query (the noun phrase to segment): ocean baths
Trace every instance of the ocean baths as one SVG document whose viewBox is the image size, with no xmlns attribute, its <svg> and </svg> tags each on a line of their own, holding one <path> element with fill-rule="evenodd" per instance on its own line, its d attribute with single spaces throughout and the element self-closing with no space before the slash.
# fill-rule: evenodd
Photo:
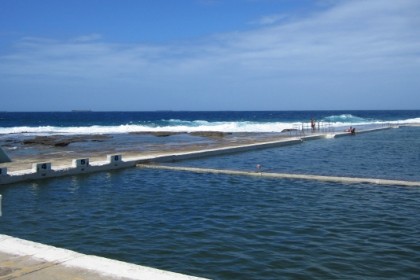
<svg viewBox="0 0 420 280">
<path fill-rule="evenodd" d="M 50 178 L 105 171 L 136 166 L 136 165 L 151 162 L 171 162 L 213 156 L 250 151 L 258 149 L 264 149 L 282 146 L 298 144 L 304 141 L 325 138 L 332 138 L 345 136 L 349 136 L 348 132 L 340 133 L 318 133 L 312 134 L 298 138 L 291 137 L 274 141 L 262 142 L 225 147 L 185 152 L 179 152 L 171 154 L 148 157 L 142 156 L 135 156 L 125 161 L 121 155 L 108 155 L 106 161 L 97 161 L 91 163 L 89 158 L 77 159 L 73 159 L 71 166 L 59 166 L 52 169 L 52 162 L 34 163 L 31 170 L 21 170 L 8 173 L 7 167 L 0 167 L 0 184 L 8 184 L 22 181 L 35 180 Z M 399 180 L 392 181 L 388 180 L 384 184 L 392 184 L 408 186 L 419 186 L 420 182 L 414 182 Z M 343 177 L 334 179 L 335 181 L 352 182 L 363 182 L 363 178 L 355 178 L 351 179 Z M 316 177 L 317 173 L 310 176 L 300 176 L 300 178 L 320 180 L 326 180 L 326 176 L 320 177 Z M 381 178 L 366 178 L 365 182 L 383 184 Z M 391 128 L 391 127 L 381 128 L 368 129 L 358 132 L 358 134 Z M 299 178 L 294 174 L 289 174 L 288 178 Z M 281 178 L 287 178 L 284 174 Z"/>
<path fill-rule="evenodd" d="M 417 273 L 416 264 L 415 232 L 419 230 L 414 222 L 418 208 L 416 200 L 416 188 L 379 188 L 370 184 L 352 184 L 351 188 L 341 184 L 296 180 L 238 176 L 185 173 L 177 171 L 141 170 L 133 168 L 117 171 L 105 171 L 89 175 L 62 177 L 3 186 L 4 202 L 2 232 L 23 238 L 67 248 L 87 254 L 93 254 L 196 276 L 217 279 L 293 278 L 309 276 L 320 279 L 345 275 L 370 276 L 401 275 L 409 276 Z M 401 128 L 343 138 L 308 141 L 295 145 L 230 154 L 183 161 L 168 157 L 161 161 L 168 161 L 171 166 L 185 166 L 214 168 L 227 167 L 254 172 L 259 163 L 263 172 L 317 173 L 364 175 L 363 172 L 373 154 L 361 153 L 358 146 L 362 142 L 382 147 L 380 168 L 389 170 L 384 178 L 395 177 L 405 180 L 418 180 L 412 169 L 402 170 L 411 163 L 402 146 L 397 148 L 407 160 L 390 169 L 386 157 L 394 151 L 387 145 L 378 144 L 380 139 L 394 141 L 394 136 L 403 135 L 405 144 L 410 144 L 414 130 Z M 334 149 L 348 166 L 340 166 L 332 156 Z M 397 253 L 386 253 L 386 244 L 392 244 Z M 405 242 L 390 241 L 388 237 L 396 234 Z M 327 169 L 322 161 L 327 159 L 334 168 Z M 295 161 L 300 152 L 299 166 Z M 405 261 L 397 264 L 396 259 Z"/>
</svg>

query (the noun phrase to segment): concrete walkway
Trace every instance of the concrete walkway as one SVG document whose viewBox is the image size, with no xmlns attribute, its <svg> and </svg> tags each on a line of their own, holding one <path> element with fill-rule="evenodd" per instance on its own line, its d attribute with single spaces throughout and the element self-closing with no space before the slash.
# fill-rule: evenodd
<svg viewBox="0 0 420 280">
<path fill-rule="evenodd" d="M 235 145 L 221 146 L 204 149 L 195 149 L 187 151 L 174 151 L 167 153 L 160 153 L 152 155 L 133 154 L 129 156 L 115 155 L 107 155 L 106 161 L 96 161 L 92 158 L 67 159 L 53 160 L 36 163 L 33 163 L 32 169 L 23 169 L 27 162 L 21 162 L 4 163 L 0 165 L 0 185 L 8 184 L 25 181 L 36 180 L 91 173 L 131 167 L 133 167 L 137 164 L 152 162 L 169 162 L 200 158 L 256 150 L 296 144 L 311 140 L 340 137 L 351 135 L 347 132 L 340 132 L 338 133 L 312 133 L 308 135 L 303 135 L 299 137 L 283 137 L 269 141 L 246 143 Z M 391 128 L 389 127 L 376 128 L 359 131 L 358 134 L 376 131 Z"/>
<path fill-rule="evenodd" d="M 205 279 L 156 269 L 118 261 L 95 256 L 91 256 L 78 253 L 72 251 L 16 238 L 5 235 L 0 235 L 0 280 L 18 279 L 19 280 L 77 280 L 115 280 L 113 279 L 126 280 L 184 280 Z"/>
<path fill-rule="evenodd" d="M 420 181 L 391 180 L 387 179 L 367 178 L 353 177 L 331 176 L 318 175 L 302 174 L 282 173 L 262 172 L 256 172 L 233 170 L 228 170 L 204 168 L 186 167 L 176 166 L 154 165 L 146 164 L 138 164 L 137 166 L 140 168 L 153 169 L 170 170 L 175 171 L 184 171 L 198 173 L 208 173 L 217 174 L 234 175 L 249 176 L 270 178 L 285 179 L 291 179 L 306 180 L 330 182 L 342 183 L 349 184 L 360 183 L 364 183 L 382 185 L 393 185 L 411 187 L 420 187 Z"/>
<path fill-rule="evenodd" d="M 33 164 L 32 169 L 25 169 L 11 172 L 7 169 L 14 165 L 20 167 L 19 163 L 12 163 L 0 165 L 0 185 L 32 180 L 36 180 L 91 173 L 131 167 L 135 167 L 137 163 L 154 162 L 166 162 L 220 155 L 224 154 L 235 153 L 259 149 L 266 148 L 297 144 L 302 142 L 302 138 L 287 137 L 289 138 L 283 138 L 273 141 L 260 142 L 230 146 L 225 146 L 207 149 L 201 149 L 189 151 L 175 151 L 166 154 L 160 153 L 153 155 L 145 156 L 141 154 L 123 158 L 121 155 L 108 155 L 106 161 L 93 161 L 89 158 L 79 159 L 74 159 L 70 166 L 71 159 L 67 159 L 67 163 L 59 166 L 54 166 L 52 161 Z M 318 139 L 326 135 L 313 135 L 307 140 Z"/>
</svg>

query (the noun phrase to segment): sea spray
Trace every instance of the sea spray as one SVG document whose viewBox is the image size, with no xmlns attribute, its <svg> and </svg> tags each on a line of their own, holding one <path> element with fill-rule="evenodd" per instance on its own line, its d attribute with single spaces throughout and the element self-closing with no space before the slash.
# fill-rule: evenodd
<svg viewBox="0 0 420 280">
<path fill-rule="evenodd" d="M 21 135 L 36 136 L 47 135 L 102 134 L 117 134 L 139 132 L 181 132 L 214 131 L 233 133 L 272 133 L 277 133 L 287 130 L 301 129 L 308 126 L 311 119 L 315 119 L 317 126 L 325 126 L 339 129 L 354 125 L 375 125 L 420 123 L 420 111 L 359 111 L 355 112 L 337 111 L 297 111 L 283 112 L 269 111 L 241 112 L 236 112 L 101 112 L 79 113 L 60 112 L 56 113 L 0 113 L 0 135 Z"/>
</svg>

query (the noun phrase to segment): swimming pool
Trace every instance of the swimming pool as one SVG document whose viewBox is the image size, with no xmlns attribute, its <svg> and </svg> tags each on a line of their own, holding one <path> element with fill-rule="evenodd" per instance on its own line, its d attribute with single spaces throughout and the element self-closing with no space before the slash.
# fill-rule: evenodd
<svg viewBox="0 0 420 280">
<path fill-rule="evenodd" d="M 390 179 L 420 181 L 420 128 L 412 127 L 403 127 L 399 129 L 392 129 L 362 134 L 354 136 L 303 142 L 302 144 L 285 147 L 253 151 L 240 154 L 228 155 L 196 160 L 192 160 L 175 163 L 176 165 L 225 169 L 256 170 L 256 164 L 261 165 L 263 171 L 324 175 Z"/>
<path fill-rule="evenodd" d="M 3 203 L 3 215 L 0 219 L 0 229 L 2 233 L 69 249 L 187 274 L 217 279 L 322 279 L 329 278 L 352 279 L 395 278 L 408 279 L 420 275 L 420 226 L 418 222 L 420 211 L 420 189 L 412 188 L 363 184 L 345 184 L 292 180 L 280 180 L 235 176 L 138 169 L 134 168 L 119 171 L 45 180 L 34 183 L 22 183 L 2 187 Z M 200 165 L 208 167 L 253 168 L 256 161 L 266 168 L 275 168 L 299 172 L 323 171 L 327 174 L 336 173 L 388 175 L 401 174 L 401 178 L 416 179 L 415 169 L 406 171 L 406 167 L 413 164 L 418 168 L 418 158 L 403 147 L 409 143 L 412 151 L 417 149 L 418 141 L 412 129 L 401 129 L 328 140 L 311 141 L 299 145 L 179 163 L 185 165 Z M 376 153 L 375 146 L 382 152 L 378 164 L 367 162 L 365 167 L 345 162 L 347 155 L 352 161 L 374 159 L 366 151 Z M 393 167 L 392 172 L 378 173 L 389 166 Z M 354 150 L 357 146 L 364 147 L 364 153 Z M 392 166 L 394 158 L 403 158 Z M 386 146 L 377 144 L 387 140 Z M 393 155 L 396 150 L 401 155 Z"/>
</svg>

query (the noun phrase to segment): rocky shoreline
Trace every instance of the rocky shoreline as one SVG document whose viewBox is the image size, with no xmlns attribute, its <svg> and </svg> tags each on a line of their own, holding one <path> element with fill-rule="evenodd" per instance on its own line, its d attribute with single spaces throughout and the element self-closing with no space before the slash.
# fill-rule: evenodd
<svg viewBox="0 0 420 280">
<path fill-rule="evenodd" d="M 89 142 L 103 142 L 113 138 L 113 135 L 76 135 L 72 136 L 60 135 L 52 135 L 50 136 L 36 136 L 36 137 L 24 140 L 21 143 L 24 145 L 41 145 L 55 147 L 66 147 L 72 143 Z M 158 132 L 133 132 L 128 134 L 133 135 L 152 135 L 158 137 L 167 137 L 175 135 L 183 134 L 187 134 L 193 136 L 205 137 L 212 138 L 222 138 L 228 135 L 230 135 L 233 133 L 229 133 L 214 131 L 208 131 L 186 132 L 169 132 L 162 131 Z"/>
<path fill-rule="evenodd" d="M 71 136 L 53 135 L 51 136 L 37 136 L 33 138 L 21 141 L 25 145 L 42 145 L 58 147 L 65 147 L 72 143 L 81 142 L 102 142 L 112 138 L 112 136 L 106 135 L 93 135 Z"/>
</svg>

